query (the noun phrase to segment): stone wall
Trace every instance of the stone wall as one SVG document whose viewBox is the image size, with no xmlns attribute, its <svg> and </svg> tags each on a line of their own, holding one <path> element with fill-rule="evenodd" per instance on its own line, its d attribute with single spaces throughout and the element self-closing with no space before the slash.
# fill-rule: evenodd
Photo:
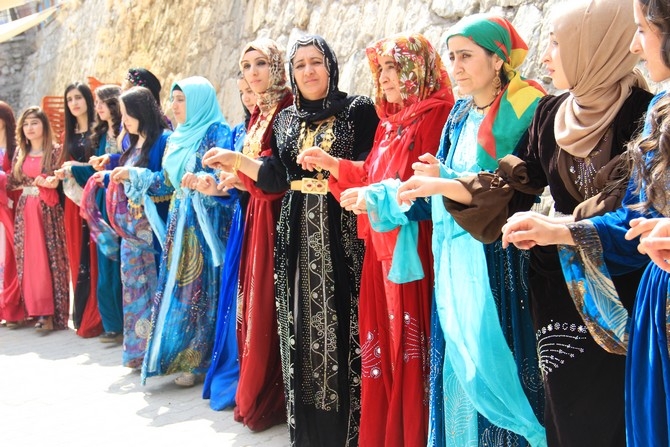
<svg viewBox="0 0 670 447">
<path fill-rule="evenodd" d="M 30 31 L 0 45 L 0 99 L 8 103 L 12 108 L 17 109 L 23 104 L 21 96 L 24 80 L 25 62 L 29 55 L 35 52 L 35 31 Z"/>
<path fill-rule="evenodd" d="M 144 66 L 154 72 L 164 83 L 163 105 L 167 106 L 168 89 L 172 82 L 190 75 L 202 75 L 210 79 L 217 89 L 224 113 L 232 124 L 241 120 L 242 112 L 235 82 L 240 51 L 244 44 L 257 37 L 271 37 L 285 48 L 298 36 L 305 33 L 319 33 L 331 43 L 340 61 L 340 88 L 351 93 L 370 94 L 372 82 L 363 49 L 374 40 L 402 31 L 422 32 L 445 55 L 444 35 L 449 26 L 466 14 L 493 11 L 510 19 L 530 45 L 528 60 L 522 70 L 526 75 L 540 78 L 539 54 L 544 46 L 546 30 L 542 20 L 544 13 L 552 4 L 568 0 L 379 0 L 373 2 L 359 0 L 67 0 L 55 20 L 37 33 L 36 51 L 27 58 L 21 74 L 23 80 L 17 105 L 21 108 L 37 102 L 45 95 L 61 95 L 65 86 L 70 82 L 92 76 L 106 82 L 120 82 L 129 66 Z M 6 90 L 0 85 L 0 97 L 6 95 Z"/>
</svg>

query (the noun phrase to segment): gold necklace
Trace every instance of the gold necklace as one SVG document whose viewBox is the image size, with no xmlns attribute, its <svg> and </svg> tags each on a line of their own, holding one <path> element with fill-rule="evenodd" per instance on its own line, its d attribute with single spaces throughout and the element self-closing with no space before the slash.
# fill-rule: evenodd
<svg viewBox="0 0 670 447">
<path fill-rule="evenodd" d="M 261 113 L 260 117 L 252 126 L 244 140 L 243 153 L 245 155 L 255 159 L 258 158 L 262 149 L 262 140 L 276 109 L 276 105 L 268 111 L 267 114 Z"/>
<path fill-rule="evenodd" d="M 333 131 L 335 117 L 333 115 L 327 119 L 320 122 L 312 131 L 304 120 L 302 123 L 298 140 L 298 154 L 312 147 L 316 146 L 329 153 L 336 138 Z M 322 168 L 317 166 L 315 168 L 318 173 L 316 178 L 320 180 L 323 179 Z M 316 145 L 316 139 L 318 135 L 321 135 L 321 141 Z"/>
</svg>

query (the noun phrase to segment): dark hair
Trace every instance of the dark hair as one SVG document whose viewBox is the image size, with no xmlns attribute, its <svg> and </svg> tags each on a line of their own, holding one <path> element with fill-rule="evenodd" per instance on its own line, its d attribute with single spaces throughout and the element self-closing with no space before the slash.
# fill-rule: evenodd
<svg viewBox="0 0 670 447">
<path fill-rule="evenodd" d="M 127 115 L 138 120 L 138 132 L 146 137 L 141 149 L 141 156 L 134 166 L 145 167 L 148 165 L 150 149 L 167 127 L 162 115 L 162 113 L 150 90 L 144 87 L 133 87 L 121 95 L 120 99 L 123 103 Z M 135 147 L 139 139 L 139 135 L 129 133 L 130 141 L 130 148 L 124 152 L 120 159 L 119 163 L 123 164 Z"/>
<path fill-rule="evenodd" d="M 160 108 L 160 100 L 161 84 L 157 77 L 153 73 L 146 69 L 142 68 L 130 68 L 125 78 L 134 86 L 139 86 L 148 88 L 151 92 Z"/>
<path fill-rule="evenodd" d="M 117 137 L 120 131 L 121 121 L 121 114 L 119 106 L 119 97 L 121 93 L 121 88 L 116 85 L 104 85 L 97 88 L 95 92 L 97 100 L 104 102 L 107 106 L 110 112 L 112 124 L 112 130 L 114 137 Z M 97 120 L 91 138 L 93 149 L 99 146 L 101 139 L 105 138 L 109 128 L 109 124 L 106 120 L 102 120 L 96 115 Z"/>
<path fill-rule="evenodd" d="M 58 167 L 62 164 L 63 153 L 59 146 L 55 145 L 51 128 L 50 123 L 46 114 L 40 107 L 33 106 L 26 109 L 21 115 L 18 120 L 16 133 L 17 147 L 12 168 L 12 177 L 19 182 L 23 175 L 22 167 L 31 146 L 31 142 L 26 137 L 22 128 L 25 121 L 32 116 L 40 120 L 43 127 L 43 154 L 41 162 L 41 173 L 52 174 L 54 169 Z"/>
<path fill-rule="evenodd" d="M 85 132 L 90 131 L 94 123 L 94 115 L 95 113 L 93 96 L 90 89 L 87 85 L 80 82 L 76 82 L 67 86 L 64 93 L 64 99 L 65 105 L 64 109 L 65 119 L 65 131 L 64 142 L 65 150 L 71 154 L 76 144 L 76 139 L 74 138 L 77 121 L 67 105 L 67 94 L 71 91 L 76 89 L 80 92 L 86 101 L 87 107 L 88 129 L 82 130 Z M 93 154 L 93 149 L 90 140 L 87 140 L 84 154 L 86 162 Z"/>
<path fill-rule="evenodd" d="M 4 121 L 5 127 L 6 139 L 7 145 L 5 155 L 10 164 L 14 156 L 16 145 L 16 122 L 13 111 L 7 103 L 0 101 L 0 120 Z"/>
<path fill-rule="evenodd" d="M 666 95 L 652 107 L 647 116 L 648 134 L 641 134 L 628 144 L 628 150 L 631 154 L 633 161 L 633 174 L 636 179 L 638 193 L 644 190 L 646 197 L 644 202 L 633 207 L 644 212 L 652 207 L 667 215 L 669 202 L 666 196 L 668 173 L 670 166 L 670 96 Z M 661 42 L 661 56 L 666 67 L 670 69 L 670 4 L 665 0 L 638 0 L 649 24 L 657 28 Z M 648 155 L 654 151 L 653 157 Z"/>
</svg>

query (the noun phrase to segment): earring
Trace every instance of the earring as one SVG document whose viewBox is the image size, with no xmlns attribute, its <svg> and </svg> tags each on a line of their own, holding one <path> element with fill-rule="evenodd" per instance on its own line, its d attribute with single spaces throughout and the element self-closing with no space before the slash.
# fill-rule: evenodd
<svg viewBox="0 0 670 447">
<path fill-rule="evenodd" d="M 497 71 L 496 69 L 496 74 L 492 81 L 492 84 L 495 91 L 495 96 L 496 96 L 500 93 L 502 86 L 502 82 L 500 76 L 500 69 L 498 69 Z"/>
</svg>

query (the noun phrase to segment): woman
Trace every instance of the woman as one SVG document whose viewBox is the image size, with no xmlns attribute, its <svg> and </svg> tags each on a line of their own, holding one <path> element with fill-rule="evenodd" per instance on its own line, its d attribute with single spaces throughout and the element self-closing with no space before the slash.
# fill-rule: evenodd
<svg viewBox="0 0 670 447">
<path fill-rule="evenodd" d="M 111 178 L 114 182 L 124 181 L 124 190 L 137 189 L 144 197 L 145 208 L 151 197 L 171 195 L 170 209 L 166 226 L 162 226 L 158 214 L 147 215 L 158 234 L 163 246 L 157 289 L 153 299 L 149 338 L 142 368 L 142 382 L 155 375 L 182 373 L 174 380 L 177 385 L 187 387 L 193 386 L 200 375 L 206 372 L 210 362 L 219 289 L 220 269 L 225 253 L 225 245 L 232 209 L 194 190 L 198 176 L 213 176 L 213 171 L 204 169 L 201 163 L 202 156 L 211 147 L 231 147 L 231 133 L 218 105 L 214 88 L 206 78 L 194 76 L 175 83 L 172 88 L 172 110 L 179 126 L 170 137 L 163 161 L 163 171 L 154 172 L 147 168 L 121 166 L 112 171 Z"/>
<path fill-rule="evenodd" d="M 0 319 L 5 321 L 6 328 L 15 329 L 24 321 L 26 316 L 24 307 L 21 301 L 21 291 L 17 275 L 14 247 L 14 208 L 11 202 L 15 202 L 18 196 L 10 197 L 7 190 L 8 175 L 11 175 L 11 164 L 16 148 L 16 124 L 13 112 L 9 105 L 0 100 L 0 153 L 2 157 L 2 171 L 0 171 L 0 225 L 2 229 L 0 237 L 0 279 L 1 283 L 0 308 Z"/>
<path fill-rule="evenodd" d="M 28 316 L 36 320 L 35 328 L 40 331 L 67 328 L 69 311 L 69 292 L 67 280 L 67 255 L 64 237 L 63 213 L 56 190 L 59 181 L 51 174 L 62 162 L 61 147 L 55 144 L 46 114 L 38 107 L 30 107 L 23 112 L 18 122 L 18 143 L 8 188 L 22 190 L 17 204 L 14 230 L 17 267 L 23 302 Z"/>
<path fill-rule="evenodd" d="M 241 196 L 241 206 L 246 208 L 244 223 L 244 232 L 240 257 L 237 337 L 240 369 L 239 381 L 235 398 L 235 419 L 255 431 L 261 431 L 286 421 L 286 411 L 283 386 L 274 287 L 273 255 L 276 226 L 283 191 L 276 193 L 268 193 L 258 187 L 250 180 L 239 187 L 250 192 Z M 239 65 L 245 79 L 256 95 L 257 99 L 239 161 L 264 159 L 273 155 L 270 143 L 274 136 L 273 126 L 278 113 L 292 103 L 293 97 L 287 86 L 283 55 L 275 42 L 268 39 L 258 39 L 246 45 L 240 58 Z M 232 274 L 225 280 L 234 291 L 235 278 Z M 227 171 L 236 174 L 234 161 L 227 166 Z M 225 152 L 228 158 L 238 157 L 237 152 Z M 205 163 L 213 167 L 208 153 Z M 237 182 L 237 175 L 232 175 L 229 182 Z"/>
<path fill-rule="evenodd" d="M 429 445 L 545 445 L 545 434 L 535 415 L 542 415 L 541 383 L 527 294 L 527 255 L 517 250 L 502 250 L 500 240 L 485 245 L 465 233 L 446 212 L 439 195 L 432 202 L 436 285 L 431 338 L 431 386 L 430 390 L 431 418 Z M 447 42 L 452 68 L 460 94 L 467 96 L 456 103 L 446 124 L 437 158 L 427 154 L 414 167 L 417 174 L 450 178 L 495 168 L 499 159 L 527 143 L 527 130 L 543 90 L 537 83 L 523 79 L 517 70 L 525 59 L 527 47 L 510 22 L 500 17 L 486 14 L 476 14 L 462 20 L 448 31 Z M 481 281 L 464 282 L 462 278 L 481 278 Z M 475 372 L 466 373 L 466 364 L 471 364 Z M 471 325 L 479 319 L 481 325 Z"/>
<path fill-rule="evenodd" d="M 633 10 L 630 0 L 605 1 L 597 0 L 564 4 L 552 16 L 552 34 L 543 58 L 556 88 L 569 90 L 566 94 L 545 97 L 539 103 L 529 130 L 529 143 L 519 156 L 523 162 L 515 167 L 506 158 L 495 177 L 488 174 L 457 180 L 437 179 L 444 187 L 427 187 L 436 183 L 422 182 L 431 193 L 444 193 L 448 198 L 444 203 L 457 223 L 481 240 L 497 238 L 501 227 L 510 212 L 530 208 L 533 197 L 521 193 L 549 185 L 557 213 L 571 215 L 584 200 L 598 196 L 603 187 L 597 183 L 596 171 L 605 172 L 607 163 L 625 150 L 627 141 L 638 132 L 638 123 L 652 96 L 644 89 L 645 82 L 634 69 L 638 57 L 628 52 L 628 45 L 634 33 Z M 545 393 L 545 425 L 549 445 L 571 446 L 576 445 L 625 445 L 623 395 L 625 359 L 600 348 L 598 334 L 590 333 L 574 304 L 564 280 L 556 247 L 534 247 L 530 253 L 529 277 L 530 285 L 530 302 Z M 626 306 L 631 307 L 640 271 L 615 278 L 615 284 Z M 610 192 L 608 187 L 598 199 Z"/>
<path fill-rule="evenodd" d="M 289 53 L 289 70 L 294 104 L 280 112 L 273 126 L 272 156 L 256 161 L 244 156 L 220 152 L 211 158 L 225 165 L 236 167 L 245 186 L 273 193 L 287 191 L 281 202 L 275 251 L 276 294 L 284 384 L 286 391 L 291 445 L 306 446 L 310 445 L 331 446 L 357 445 L 360 398 L 360 355 L 356 314 L 363 246 L 356 238 L 355 216 L 340 209 L 334 196 L 324 189 L 318 192 L 319 186 L 326 184 L 329 173 L 324 170 L 310 172 L 302 167 L 297 158 L 302 151 L 317 146 L 336 157 L 362 159 L 371 146 L 377 121 L 370 99 L 359 96 L 348 96 L 337 88 L 339 77 L 337 61 L 332 50 L 320 36 L 304 36 L 297 40 Z"/>
<path fill-rule="evenodd" d="M 668 221 L 668 187 L 666 178 L 668 159 L 667 135 L 669 97 L 664 91 L 652 101 L 643 134 L 629 144 L 634 163 L 634 176 L 624 200 L 625 206 L 613 212 L 569 225 L 548 223 L 527 215 L 513 218 L 504 228 L 504 240 L 526 248 L 534 245 L 563 244 L 561 255 L 566 282 L 581 281 L 587 287 L 575 303 L 591 326 L 598 329 L 604 345 L 627 352 L 625 388 L 626 428 L 627 446 L 669 445 L 668 419 L 670 412 L 670 357 L 668 347 L 668 255 L 667 251 Z M 633 5 L 637 31 L 630 45 L 630 51 L 643 57 L 652 80 L 659 83 L 670 78 L 670 56 L 667 45 L 670 26 L 670 10 L 667 3 L 654 0 L 634 0 Z M 639 286 L 632 313 L 623 308 L 626 298 L 621 293 L 614 277 L 615 292 L 608 274 L 617 274 L 644 266 L 650 258 L 654 261 L 647 266 Z"/>
<path fill-rule="evenodd" d="M 97 301 L 97 254 L 95 245 L 91 243 L 88 226 L 79 214 L 79 204 L 65 197 L 64 209 L 67 246 L 71 280 L 74 291 L 73 312 L 73 323 L 78 335 L 85 338 L 99 336 L 103 329 Z M 64 95 L 66 105 L 65 110 L 64 154 L 66 162 L 65 166 L 86 164 L 95 151 L 90 140 L 91 128 L 94 123 L 94 101 L 90 89 L 84 84 L 77 82 L 67 86 Z M 72 180 L 64 180 L 65 183 Z"/>
<path fill-rule="evenodd" d="M 237 329 L 236 315 L 239 280 L 240 257 L 244 231 L 244 214 L 249 195 L 235 189 L 229 189 L 226 195 L 237 196 L 239 200 L 234 210 L 228 238 L 226 262 L 221 271 L 221 286 L 212 359 L 203 387 L 203 397 L 210 400 L 210 407 L 217 411 L 234 406 L 239 380 L 239 356 L 236 337 Z M 256 97 L 241 73 L 237 81 L 246 119 L 232 130 L 233 140 L 232 145 L 236 152 L 243 152 L 247 127 L 256 104 Z M 218 195 L 215 182 L 211 184 L 212 190 L 208 191 L 205 182 L 199 180 L 198 191 L 209 194 Z"/>
<path fill-rule="evenodd" d="M 147 213 L 157 213 L 164 223 L 167 216 L 170 196 L 154 197 L 144 205 L 144 198 L 138 194 L 136 189 L 130 188 L 126 191 L 117 184 L 110 184 L 107 189 L 105 207 L 109 212 L 109 219 L 112 229 L 108 226 L 105 217 L 107 213 L 98 208 L 94 195 L 89 199 L 91 206 L 86 212 L 88 221 L 102 256 L 118 255 L 117 237 L 121 235 L 120 251 L 121 279 L 123 286 L 123 365 L 135 369 L 141 368 L 148 338 L 151 313 L 151 300 L 156 290 L 161 247 L 146 217 Z M 167 140 L 171 132 L 164 129 L 162 114 L 150 91 L 142 87 L 134 87 L 120 96 L 118 105 L 132 145 L 121 157 L 120 162 L 122 166 L 146 168 L 153 172 L 159 172 Z M 92 181 L 99 183 L 108 182 L 109 170 L 94 174 L 86 189 L 91 188 Z"/>
<path fill-rule="evenodd" d="M 361 280 L 359 311 L 362 368 L 360 442 L 362 446 L 390 445 L 425 445 L 428 423 L 427 389 L 428 385 L 428 347 L 432 285 L 429 212 L 427 204 L 414 207 L 406 213 L 397 207 L 394 197 L 398 179 L 405 180 L 411 175 L 411 167 L 419 154 L 438 149 L 439 133 L 454 102 L 447 73 L 438 54 L 421 34 L 395 36 L 379 41 L 366 49 L 376 88 L 376 110 L 381 120 L 375 135 L 375 145 L 364 163 L 346 160 L 336 160 L 317 150 L 307 151 L 302 160 L 330 170 L 328 187 L 346 209 L 361 213 L 369 212 L 370 219 L 360 215 L 358 225 L 366 247 Z M 400 268 L 400 253 L 407 249 L 406 265 Z"/>
<path fill-rule="evenodd" d="M 123 339 L 123 331 L 124 323 L 122 299 L 121 268 L 118 258 L 110 259 L 101 248 L 97 246 L 96 253 L 98 274 L 96 288 L 98 307 L 104 331 L 98 339 L 104 343 L 121 343 Z M 120 154 L 121 150 L 117 145 L 117 140 L 121 123 L 121 114 L 119 106 L 120 87 L 113 85 L 102 85 L 95 90 L 96 97 L 95 108 L 97 119 L 92 132 L 91 143 L 95 150 L 94 156 L 99 157 L 109 154 Z M 96 171 L 91 165 L 87 164 L 65 166 L 58 174 L 73 178 L 81 198 L 81 191 Z M 103 219 L 108 220 L 105 204 L 105 190 L 98 190 L 95 200 L 95 207 L 101 211 Z M 66 184 L 64 188 L 66 193 L 71 189 Z M 83 214 L 89 211 L 82 209 Z M 84 202 L 88 202 L 84 196 Z M 119 252 L 116 246 L 115 251 Z M 84 207 L 83 203 L 79 206 Z"/>
</svg>

